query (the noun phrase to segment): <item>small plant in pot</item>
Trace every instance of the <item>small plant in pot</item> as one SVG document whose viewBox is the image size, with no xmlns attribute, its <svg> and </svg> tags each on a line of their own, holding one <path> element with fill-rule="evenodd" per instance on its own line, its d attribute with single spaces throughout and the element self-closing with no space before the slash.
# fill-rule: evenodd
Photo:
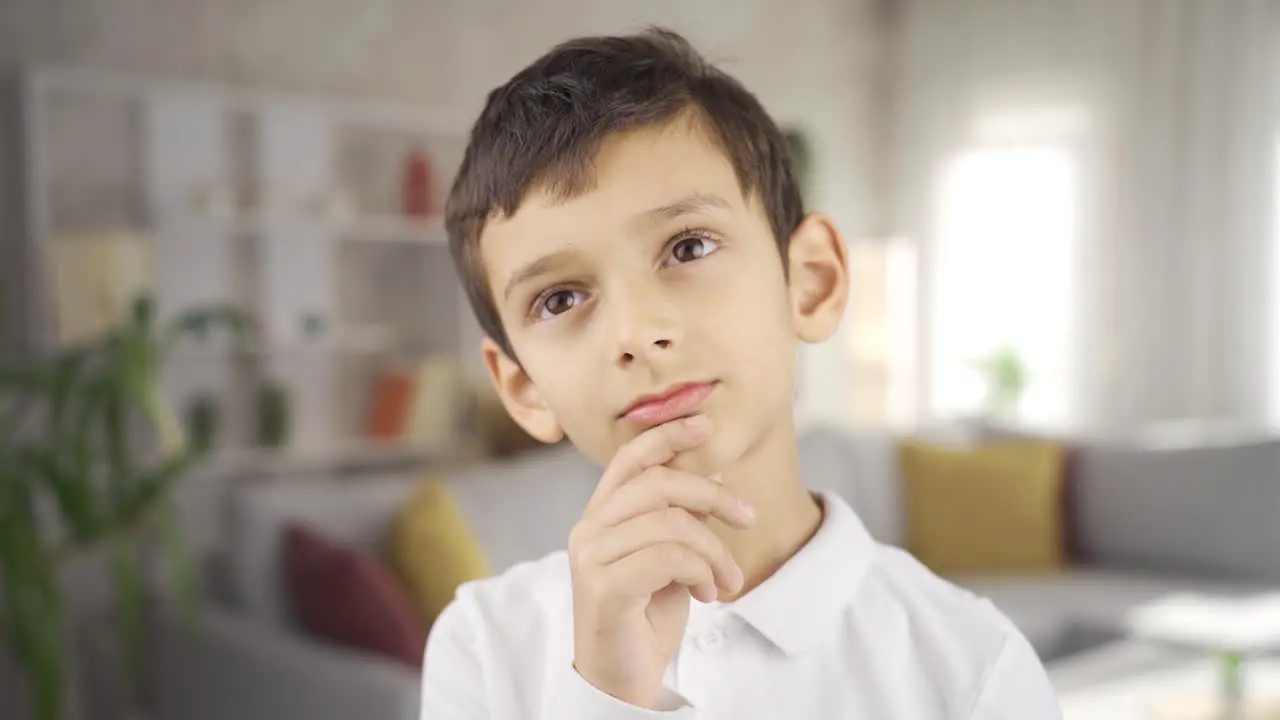
<svg viewBox="0 0 1280 720">
<path fill-rule="evenodd" d="M 131 683 L 136 691 L 142 659 L 143 606 L 146 590 L 138 555 L 143 537 L 158 538 L 168 559 L 169 576 L 188 610 L 195 611 L 196 579 L 187 556 L 171 496 L 174 488 L 210 450 L 206 432 L 189 432 L 161 392 L 160 372 L 164 358 L 184 334 L 202 335 L 217 325 L 229 328 L 237 342 L 245 337 L 246 321 L 235 309 L 223 307 L 196 308 L 162 325 L 157 319 L 150 298 L 136 299 L 126 316 L 99 339 L 17 367 L 0 367 L 0 642 L 7 644 L 24 671 L 39 720 L 63 720 L 68 717 L 69 624 L 59 579 L 69 562 L 82 555 L 101 552 L 109 557 L 120 641 Z"/>
<path fill-rule="evenodd" d="M 1024 363 L 1015 349 L 1010 346 L 1002 346 L 975 363 L 983 378 L 986 387 L 983 405 L 984 414 L 989 420 L 1004 421 L 1014 421 L 1018 418 L 1021 402 L 1027 383 L 1027 373 Z"/>
</svg>

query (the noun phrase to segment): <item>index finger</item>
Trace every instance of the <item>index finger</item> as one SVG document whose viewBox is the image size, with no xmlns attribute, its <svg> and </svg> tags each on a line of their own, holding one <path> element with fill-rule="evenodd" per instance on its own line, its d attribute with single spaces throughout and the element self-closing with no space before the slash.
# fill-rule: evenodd
<svg viewBox="0 0 1280 720">
<path fill-rule="evenodd" d="M 651 467 L 659 466 L 671 460 L 677 453 L 697 447 L 710 436 L 711 421 L 703 415 L 696 415 L 662 424 L 645 431 L 621 447 L 604 471 L 600 480 L 586 507 L 591 509 L 623 484 Z"/>
</svg>

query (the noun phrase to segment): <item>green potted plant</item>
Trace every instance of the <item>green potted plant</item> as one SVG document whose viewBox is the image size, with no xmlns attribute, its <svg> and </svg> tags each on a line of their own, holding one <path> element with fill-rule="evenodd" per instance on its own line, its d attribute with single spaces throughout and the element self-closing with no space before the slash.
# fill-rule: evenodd
<svg viewBox="0 0 1280 720">
<path fill-rule="evenodd" d="M 988 419 L 999 420 L 1015 420 L 1018 414 L 1022 397 L 1026 387 L 1027 377 L 1025 366 L 1016 350 L 1010 346 L 1002 346 L 976 362 L 976 367 L 983 377 L 986 387 L 983 405 L 984 413 Z"/>
<path fill-rule="evenodd" d="M 136 685 L 141 663 L 144 581 L 138 558 L 143 536 L 158 538 L 168 560 L 169 576 L 188 611 L 195 610 L 196 586 L 171 500 L 171 490 L 209 450 L 209 438 L 202 433 L 190 434 L 161 392 L 160 373 L 163 359 L 184 334 L 204 334 L 214 326 L 228 326 L 236 339 L 243 339 L 246 322 L 235 309 L 220 307 L 196 308 L 163 325 L 157 321 L 150 298 L 137 299 L 126 316 L 102 338 L 20 366 L 0 368 L 0 641 L 8 645 L 24 671 L 39 719 L 60 720 L 67 717 L 68 627 L 59 580 L 67 562 L 82 554 L 103 552 L 109 558 L 121 646 L 131 683 Z"/>
</svg>

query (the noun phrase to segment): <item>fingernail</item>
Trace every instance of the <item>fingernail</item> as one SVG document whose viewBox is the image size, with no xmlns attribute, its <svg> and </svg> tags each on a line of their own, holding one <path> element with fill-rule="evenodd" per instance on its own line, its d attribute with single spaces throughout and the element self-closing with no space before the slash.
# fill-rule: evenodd
<svg viewBox="0 0 1280 720">
<path fill-rule="evenodd" d="M 733 567 L 734 571 L 734 575 L 732 581 L 732 585 L 731 592 L 737 592 L 743 585 L 745 581 L 744 573 L 739 566 L 735 563 Z"/>
<path fill-rule="evenodd" d="M 723 484 L 723 479 L 721 474 L 714 474 L 709 476 L 710 480 L 718 484 Z"/>
<path fill-rule="evenodd" d="M 738 508 L 745 519 L 750 520 L 755 519 L 756 515 L 755 509 L 751 503 L 744 499 L 739 499 L 737 502 Z"/>
</svg>

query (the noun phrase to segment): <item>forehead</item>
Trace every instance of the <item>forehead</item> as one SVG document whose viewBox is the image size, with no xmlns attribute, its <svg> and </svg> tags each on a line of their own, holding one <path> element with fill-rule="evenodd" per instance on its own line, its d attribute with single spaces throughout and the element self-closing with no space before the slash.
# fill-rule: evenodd
<svg viewBox="0 0 1280 720">
<path fill-rule="evenodd" d="M 492 287 L 500 289 L 507 276 L 517 268 L 549 252 L 608 239 L 618 239 L 636 229 L 636 220 L 645 216 L 646 212 L 692 196 L 711 196 L 725 200 L 726 212 L 744 212 L 750 208 L 726 153 L 698 124 L 690 121 L 679 121 L 664 126 L 643 128 L 615 135 L 604 141 L 592 164 L 593 181 L 584 192 L 565 200 L 541 189 L 533 190 L 513 215 L 489 220 L 480 238 L 481 255 Z"/>
</svg>

